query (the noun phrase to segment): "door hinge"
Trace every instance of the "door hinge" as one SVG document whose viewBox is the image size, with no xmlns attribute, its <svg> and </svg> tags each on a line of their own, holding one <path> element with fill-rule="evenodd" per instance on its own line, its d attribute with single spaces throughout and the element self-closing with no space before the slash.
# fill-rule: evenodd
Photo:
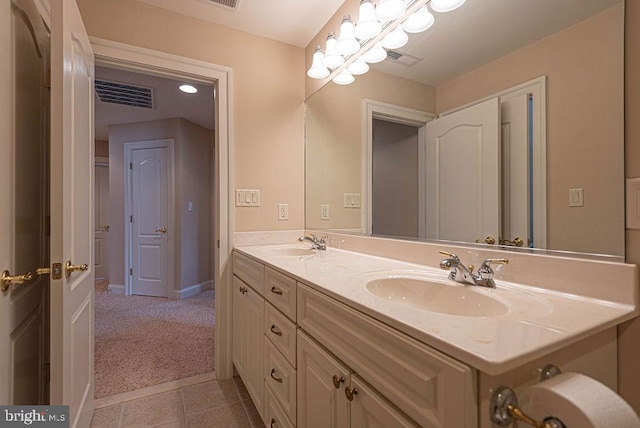
<svg viewBox="0 0 640 428">
<path fill-rule="evenodd" d="M 129 164 L 130 170 L 133 170 L 133 164 L 131 161 Z"/>
<path fill-rule="evenodd" d="M 133 221 L 133 217 L 134 216 L 130 215 L 130 223 L 134 222 Z"/>
<path fill-rule="evenodd" d="M 129 270 L 129 275 L 132 276 L 133 274 L 133 270 L 131 267 Z"/>
<path fill-rule="evenodd" d="M 217 243 L 217 247 L 219 250 L 220 246 L 220 241 L 218 238 Z"/>
<path fill-rule="evenodd" d="M 45 78 L 45 86 L 47 89 L 51 89 L 51 70 L 47 70 Z"/>
</svg>

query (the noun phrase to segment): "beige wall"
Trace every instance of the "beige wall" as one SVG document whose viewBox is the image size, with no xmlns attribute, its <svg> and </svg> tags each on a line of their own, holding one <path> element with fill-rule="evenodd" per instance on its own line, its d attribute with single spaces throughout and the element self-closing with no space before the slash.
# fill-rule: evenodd
<svg viewBox="0 0 640 428">
<path fill-rule="evenodd" d="M 306 228 L 319 228 L 362 229 L 362 209 L 344 208 L 344 193 L 363 193 L 362 183 L 363 179 L 363 99 L 369 99 L 426 112 L 435 112 L 435 88 L 404 79 L 400 79 L 373 70 L 368 73 L 358 77 L 353 84 L 346 86 L 329 83 L 307 100 L 306 115 Z M 330 220 L 320 220 L 320 204 L 330 204 Z"/>
<path fill-rule="evenodd" d="M 561 31 L 437 87 L 437 113 L 457 107 L 543 75 L 547 76 L 547 207 L 548 248 L 591 253 L 624 254 L 624 194 L 621 184 L 623 180 L 623 42 L 623 5 L 619 4 L 580 23 Z M 585 207 L 569 208 L 567 191 L 571 188 L 584 188 Z"/>
<path fill-rule="evenodd" d="M 107 157 L 109 156 L 108 145 L 108 141 L 100 140 L 96 140 L 95 143 L 95 156 L 98 157 Z"/>
<path fill-rule="evenodd" d="M 628 0 L 625 3 L 625 172 L 627 178 L 640 178 L 640 1 Z M 618 327 L 619 392 L 635 409 L 640 415 L 640 319 L 636 319 Z M 626 259 L 628 263 L 640 264 L 640 230 L 626 229 Z"/>
<path fill-rule="evenodd" d="M 211 202 L 212 192 L 211 167 L 213 142 L 211 131 L 183 119 L 171 119 L 120 125 L 109 127 L 110 172 L 109 177 L 109 221 L 110 225 L 109 258 L 109 278 L 111 284 L 125 285 L 124 252 L 125 208 L 124 204 L 125 170 L 125 143 L 163 139 L 174 139 L 174 195 L 175 201 L 174 212 L 176 229 L 173 235 L 175 246 L 175 267 L 174 290 L 179 290 L 210 281 L 213 275 L 211 240 Z M 193 200 L 194 210 L 189 213 L 187 202 Z"/>
<path fill-rule="evenodd" d="M 78 5 L 89 35 L 222 65 L 233 68 L 233 96 L 232 129 L 235 155 L 234 170 L 235 188 L 261 189 L 261 208 L 235 208 L 235 231 L 290 229 L 303 229 L 304 175 L 303 117 L 304 85 L 304 53 L 303 49 L 172 12 L 133 0 L 77 0 Z M 289 203 L 289 221 L 277 221 L 277 203 Z"/>
</svg>

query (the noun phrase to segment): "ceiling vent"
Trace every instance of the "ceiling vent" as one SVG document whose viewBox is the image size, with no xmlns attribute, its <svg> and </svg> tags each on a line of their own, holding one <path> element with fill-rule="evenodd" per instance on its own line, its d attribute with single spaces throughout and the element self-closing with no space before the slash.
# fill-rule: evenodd
<svg viewBox="0 0 640 428">
<path fill-rule="evenodd" d="M 387 59 L 395 63 L 403 65 L 407 67 L 411 67 L 418 63 L 418 62 L 422 61 L 422 58 L 415 57 L 415 56 L 398 51 L 388 50 L 387 53 Z"/>
<path fill-rule="evenodd" d="M 102 102 L 153 109 L 154 107 L 154 96 L 153 89 L 145 87 L 121 83 L 102 80 L 95 80 L 95 89 L 99 99 Z"/>
<path fill-rule="evenodd" d="M 237 10 L 240 2 L 240 0 L 200 0 L 210 4 L 211 4 L 224 7 L 235 11 Z"/>
</svg>

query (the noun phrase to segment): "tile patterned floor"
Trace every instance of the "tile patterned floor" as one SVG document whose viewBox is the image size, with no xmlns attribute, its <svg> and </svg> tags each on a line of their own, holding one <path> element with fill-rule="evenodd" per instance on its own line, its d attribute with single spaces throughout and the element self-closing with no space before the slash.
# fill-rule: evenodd
<svg viewBox="0 0 640 428">
<path fill-rule="evenodd" d="M 96 408 L 90 428 L 158 427 L 169 428 L 202 428 L 265 427 L 247 391 L 239 377 L 228 380 L 220 381 L 213 379 L 191 385 L 152 394 L 119 403 Z"/>
</svg>

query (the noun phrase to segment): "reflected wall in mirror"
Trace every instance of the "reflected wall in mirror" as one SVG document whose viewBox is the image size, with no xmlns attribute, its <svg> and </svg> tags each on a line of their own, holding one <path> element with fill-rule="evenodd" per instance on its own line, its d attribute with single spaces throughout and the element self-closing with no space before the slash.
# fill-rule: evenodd
<svg viewBox="0 0 640 428">
<path fill-rule="evenodd" d="M 624 252 L 623 29 L 625 4 L 620 0 L 575 0 L 555 2 L 495 0 L 487 1 L 469 0 L 458 11 L 436 16 L 436 25 L 423 34 L 411 35 L 409 44 L 400 49 L 402 56 L 422 58 L 413 68 L 386 60 L 348 86 L 328 84 L 307 99 L 306 110 L 306 227 L 310 229 L 330 229 L 365 233 L 376 232 L 376 218 L 381 218 L 369 208 L 376 206 L 373 185 L 367 135 L 371 133 L 373 122 L 365 100 L 382 103 L 433 117 L 474 104 L 506 90 L 541 77 L 546 83 L 544 146 L 546 153 L 543 159 L 546 185 L 523 200 L 529 201 L 543 194 L 545 210 L 529 218 L 530 222 L 542 221 L 546 226 L 545 238 L 533 242 L 536 248 L 622 256 Z M 426 161 L 427 149 L 416 144 L 415 161 L 427 165 L 425 174 L 413 173 L 418 186 L 396 185 L 394 201 L 384 208 L 399 225 L 423 216 L 428 225 L 435 198 L 426 197 L 422 207 L 412 187 L 424 193 L 433 159 Z M 583 206 L 572 206 L 571 189 L 582 189 Z M 418 226 L 406 235 L 425 238 Z M 398 174 L 413 170 L 414 166 L 394 167 Z M 401 121 L 378 114 L 377 119 L 396 123 Z M 504 217 L 504 206 L 494 209 Z M 437 168 L 445 167 L 442 162 L 434 161 Z M 522 210 L 532 214 L 532 205 Z M 510 240 L 516 236 L 499 236 Z M 420 124 L 408 123 L 419 129 Z"/>
</svg>

